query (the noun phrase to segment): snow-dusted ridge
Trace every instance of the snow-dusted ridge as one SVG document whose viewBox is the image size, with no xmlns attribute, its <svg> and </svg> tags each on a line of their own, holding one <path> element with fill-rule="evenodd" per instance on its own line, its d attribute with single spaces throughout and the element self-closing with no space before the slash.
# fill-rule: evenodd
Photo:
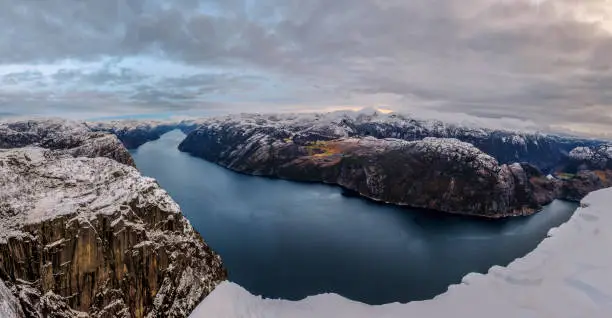
<svg viewBox="0 0 612 318">
<path fill-rule="evenodd" d="M 105 318 L 186 317 L 202 298 L 226 277 L 220 257 L 211 250 L 182 214 L 179 207 L 154 179 L 142 176 L 136 168 L 130 154 L 114 135 L 92 131 L 81 123 L 57 120 L 0 122 L 0 318 L 86 317 Z"/>
<path fill-rule="evenodd" d="M 456 123 L 430 119 L 423 119 L 407 114 L 393 113 L 383 114 L 371 108 L 359 112 L 341 111 L 326 113 L 279 113 L 273 114 L 245 113 L 203 118 L 177 119 L 163 121 L 151 120 L 125 120 L 87 123 L 90 128 L 115 133 L 128 148 L 136 148 L 146 142 L 157 139 L 160 135 L 173 129 L 180 129 L 187 134 L 201 125 L 211 127 L 230 124 L 236 126 L 272 129 L 293 136 L 318 135 L 329 139 L 362 136 L 373 136 L 377 138 L 395 138 L 411 141 L 423 139 L 427 137 L 454 138 L 470 143 L 495 158 L 501 163 L 528 162 L 547 172 L 555 168 L 557 163 L 566 157 L 571 150 L 578 146 L 597 147 L 606 142 L 596 140 L 550 134 L 534 131 L 526 131 L 495 129 L 478 126 L 476 123 Z"/>
<path fill-rule="evenodd" d="M 532 214 L 556 198 L 559 182 L 547 179 L 538 169 L 529 164 L 505 164 L 472 144 L 459 138 L 412 134 L 412 130 L 390 126 L 373 126 L 370 119 L 355 121 L 345 118 L 338 122 L 326 120 L 324 116 L 310 122 L 301 117 L 283 120 L 278 116 L 240 115 L 211 119 L 190 133 L 179 145 L 179 150 L 243 173 L 298 181 L 319 182 L 334 184 L 373 200 L 395 204 L 459 214 L 496 218 Z M 380 135 L 371 131 L 377 127 L 384 131 Z M 493 140 L 486 136 L 485 143 Z"/>
<path fill-rule="evenodd" d="M 407 115 L 396 113 L 366 112 L 349 112 L 282 114 L 236 114 L 196 120 L 199 124 L 213 128 L 217 126 L 235 126 L 270 129 L 297 138 L 308 136 L 326 139 L 330 139 L 363 136 L 372 136 L 378 138 L 394 138 L 410 141 L 421 140 L 427 137 L 448 138 L 455 138 L 472 144 L 477 148 L 495 158 L 501 163 L 527 162 L 546 172 L 553 171 L 572 149 L 579 146 L 592 147 L 606 143 L 601 141 L 536 132 L 494 129 L 480 127 L 470 124 L 449 123 L 436 120 L 426 120 Z"/>
<path fill-rule="evenodd" d="M 609 251 L 612 244 L 612 215 L 609 211 L 612 199 L 612 189 L 604 189 L 592 193 L 583 199 L 581 206 L 568 222 L 550 231 L 549 236 L 533 251 L 526 256 L 516 260 L 506 267 L 494 266 L 485 274 L 468 274 L 460 284 L 450 286 L 447 292 L 430 300 L 402 304 L 396 303 L 378 306 L 372 306 L 349 300 L 335 294 L 327 294 L 312 296 L 300 301 L 274 300 L 254 296 L 241 287 L 231 282 L 222 283 L 192 313 L 191 318 L 213 317 L 220 318 L 278 318 L 282 317 L 303 318 L 316 317 L 320 318 L 345 317 L 357 318 L 376 317 L 429 317 L 433 318 L 460 317 L 486 317 L 515 318 L 548 317 L 561 318 L 570 317 L 607 318 L 612 317 L 612 255 Z"/>
</svg>

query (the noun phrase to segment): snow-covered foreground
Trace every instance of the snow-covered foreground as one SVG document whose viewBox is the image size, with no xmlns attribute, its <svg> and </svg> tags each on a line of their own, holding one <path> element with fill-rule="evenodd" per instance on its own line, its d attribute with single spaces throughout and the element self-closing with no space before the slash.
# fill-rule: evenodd
<svg viewBox="0 0 612 318">
<path fill-rule="evenodd" d="M 234 283 L 226 282 L 217 287 L 195 310 L 191 318 L 211 317 L 222 318 L 294 317 L 298 318 L 325 317 L 349 317 L 353 318 L 372 317 L 380 318 L 401 317 L 519 317 L 523 318 L 538 317 L 590 317 L 612 317 L 612 212 L 612 188 L 590 193 L 582 202 L 582 206 L 566 224 L 550 231 L 550 236 L 528 255 L 511 263 L 508 267 L 493 267 L 486 275 L 476 274 L 467 275 L 461 284 L 451 286 L 447 292 L 431 300 L 401 304 L 397 303 L 378 306 L 371 306 L 350 300 L 334 294 L 312 296 L 300 301 L 294 301 L 263 299 L 253 295 Z"/>
</svg>

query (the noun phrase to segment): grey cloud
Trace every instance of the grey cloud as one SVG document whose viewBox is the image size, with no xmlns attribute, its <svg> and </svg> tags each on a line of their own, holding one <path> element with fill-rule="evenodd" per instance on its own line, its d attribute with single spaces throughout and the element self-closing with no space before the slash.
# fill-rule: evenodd
<svg viewBox="0 0 612 318">
<path fill-rule="evenodd" d="M 130 102 L 131 92 L 116 92 L 108 93 L 89 90 L 91 91 L 78 91 L 58 92 L 50 91 L 30 92 L 26 95 L 24 92 L 0 93 L 0 108 L 3 113 L 11 115 L 34 115 L 55 116 L 92 117 L 130 114 L 146 112 L 153 112 L 167 111 L 171 105 L 173 111 L 178 111 L 192 109 L 187 105 L 174 103 L 161 100 L 157 103 L 137 102 Z M 207 107 L 213 107 L 209 104 L 201 103 Z"/>
<path fill-rule="evenodd" d="M 107 66 L 92 72 L 84 72 L 83 70 L 75 69 L 61 69 L 52 75 L 51 78 L 56 81 L 61 83 L 74 82 L 81 84 L 98 85 L 119 85 L 136 84 L 148 78 L 148 76 L 131 69 L 121 67 L 116 69 L 112 69 Z"/>
<path fill-rule="evenodd" d="M 200 102 L 205 100 L 208 95 L 213 94 L 228 94 L 232 92 L 243 92 L 256 89 L 261 82 L 265 82 L 265 79 L 257 76 L 238 76 L 226 74 L 197 74 L 192 76 L 174 77 L 162 79 L 152 84 L 136 86 L 136 93 L 130 96 L 131 100 L 152 104 L 164 103 L 165 104 L 177 104 L 179 105 L 191 102 Z"/>
<path fill-rule="evenodd" d="M 143 85 L 136 88 L 136 93 L 132 94 L 129 98 L 134 101 L 157 105 L 158 104 L 175 104 L 180 105 L 186 101 L 193 100 L 199 96 L 197 94 L 180 91 L 176 90 L 172 90 L 166 89 L 162 90 L 156 87 L 147 85 Z"/>
<path fill-rule="evenodd" d="M 128 69 L 104 69 L 99 72 L 61 71 L 52 76 L 55 81 L 82 81 L 92 85 L 133 86 L 133 91 L 118 90 L 116 94 L 123 101 L 133 102 L 136 107 L 198 107 L 211 94 L 234 94 L 255 90 L 267 81 L 265 76 L 254 78 L 235 75 L 230 69 L 248 69 L 291 81 L 294 85 L 286 96 L 260 97 L 294 104 L 316 101 L 331 104 L 367 96 L 393 95 L 408 104 L 395 106 L 426 107 L 439 112 L 458 112 L 489 118 L 530 119 L 545 126 L 576 121 L 585 124 L 603 125 L 612 124 L 612 117 L 601 115 L 612 111 L 612 22 L 607 29 L 573 15 L 576 10 L 612 15 L 612 9 L 604 12 L 605 0 L 545 0 L 538 9 L 528 1 L 454 0 L 310 0 L 258 0 L 253 7 L 247 0 L 176 1 L 146 0 L 122 1 L 118 0 L 98 1 L 89 0 L 37 1 L 5 0 L 0 5 L 0 64 L 70 59 L 95 60 L 103 56 L 120 58 L 128 56 L 151 55 L 198 67 L 203 66 L 229 69 L 225 74 L 203 74 L 153 80 Z M 203 4 L 216 7 L 213 13 L 198 10 Z"/>
<path fill-rule="evenodd" d="M 179 77 L 167 78 L 161 80 L 157 83 L 158 87 L 176 89 L 185 89 L 194 88 L 201 94 L 205 93 L 218 92 L 228 93 L 234 91 L 247 91 L 255 89 L 262 83 L 266 83 L 267 79 L 259 76 L 247 75 L 217 74 L 195 74 L 197 75 Z"/>
<path fill-rule="evenodd" d="M 73 69 L 60 69 L 60 70 L 55 73 L 55 74 L 51 75 L 51 78 L 59 82 L 73 81 L 77 80 L 83 76 L 84 76 L 83 72 L 81 70 Z"/>
<path fill-rule="evenodd" d="M 44 75 L 38 71 L 27 71 L 23 72 L 17 72 L 5 74 L 2 78 L 2 85 L 13 85 L 22 83 L 26 83 L 37 82 L 43 79 Z"/>
<path fill-rule="evenodd" d="M 258 47 L 265 51 L 268 40 L 261 27 L 245 19 L 240 21 L 235 17 L 225 17 L 215 16 L 204 13 L 194 14 L 194 9 L 199 3 L 194 1 L 174 2 L 168 9 L 164 1 L 146 0 L 123 1 L 119 0 L 99 1 L 88 0 L 46 1 L 32 1 L 8 0 L 0 3 L 0 25 L 5 31 L 0 37 L 0 62 L 8 63 L 13 62 L 50 61 L 71 58 L 87 60 L 95 59 L 105 55 L 120 56 L 161 52 L 171 57 L 193 62 L 200 62 L 213 59 L 222 60 L 233 55 L 243 57 L 250 47 Z M 245 8 L 243 1 L 228 1 L 216 0 L 205 2 L 211 5 L 217 5 L 233 15 L 239 11 L 232 4 Z"/>
<path fill-rule="evenodd" d="M 139 82 L 148 78 L 149 76 L 140 73 L 136 71 L 132 70 L 128 68 L 119 68 L 116 73 L 107 69 L 100 70 L 96 72 L 92 73 L 87 76 L 87 80 L 93 83 L 98 84 L 109 84 L 118 85 L 129 84 Z"/>
<path fill-rule="evenodd" d="M 135 85 L 133 92 L 128 98 L 134 102 L 143 103 L 147 105 L 176 105 L 176 107 L 188 108 L 193 107 L 192 103 L 196 103 L 200 106 L 210 94 L 229 94 L 233 92 L 244 92 L 256 89 L 261 83 L 266 81 L 266 79 L 258 76 L 244 75 L 218 74 L 198 74 L 188 76 L 164 78 L 153 82 L 150 84 Z"/>
</svg>

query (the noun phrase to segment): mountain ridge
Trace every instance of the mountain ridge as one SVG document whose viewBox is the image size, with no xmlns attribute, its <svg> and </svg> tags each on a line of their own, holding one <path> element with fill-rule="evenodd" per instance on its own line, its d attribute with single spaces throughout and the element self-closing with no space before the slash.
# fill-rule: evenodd
<svg viewBox="0 0 612 318">
<path fill-rule="evenodd" d="M 571 151 L 577 147 L 587 147 L 592 144 L 601 145 L 598 141 L 564 138 L 540 134 L 518 134 L 504 135 L 497 131 L 448 126 L 435 122 L 427 122 L 431 127 L 418 126 L 413 120 L 391 115 L 358 115 L 351 117 L 313 114 L 305 115 L 277 115 L 241 114 L 203 120 L 198 128 L 192 131 L 179 146 L 180 150 L 240 172 L 301 181 L 316 181 L 335 184 L 374 200 L 453 213 L 495 217 L 532 214 L 556 198 L 578 200 L 586 193 L 609 184 L 607 178 L 600 178 L 603 182 L 566 182 L 557 178 L 547 178 L 538 165 L 548 167 L 551 172 L 564 165 Z M 488 145 L 499 146 L 497 157 L 480 149 Z M 473 155 L 466 157 L 459 156 L 468 146 Z M 514 156 L 524 159 L 517 162 L 507 161 Z M 487 172 L 482 172 L 481 166 L 492 166 Z M 481 148 L 474 145 L 474 140 L 480 141 Z M 384 145 L 396 144 L 396 149 Z M 407 150 L 412 145 L 418 151 Z M 489 195 L 478 196 L 474 193 L 484 193 Z M 438 147 L 425 147 L 435 143 Z M 472 162 L 482 162 L 473 167 Z"/>
</svg>

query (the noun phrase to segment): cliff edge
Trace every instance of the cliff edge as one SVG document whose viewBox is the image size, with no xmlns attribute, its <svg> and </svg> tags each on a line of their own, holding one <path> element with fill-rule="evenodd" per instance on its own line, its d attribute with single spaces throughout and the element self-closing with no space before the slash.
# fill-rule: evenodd
<svg viewBox="0 0 612 318">
<path fill-rule="evenodd" d="M 20 147 L 0 150 L 0 278 L 20 305 L 8 307 L 29 317 L 184 317 L 226 277 L 220 257 L 212 251 L 181 213 L 180 208 L 153 179 L 141 176 L 128 153 L 115 136 L 90 131 L 80 124 L 58 121 L 35 122 L 29 121 L 0 125 L 0 141 L 3 148 Z M 0 305 L 5 294 L 0 288 Z"/>
</svg>

